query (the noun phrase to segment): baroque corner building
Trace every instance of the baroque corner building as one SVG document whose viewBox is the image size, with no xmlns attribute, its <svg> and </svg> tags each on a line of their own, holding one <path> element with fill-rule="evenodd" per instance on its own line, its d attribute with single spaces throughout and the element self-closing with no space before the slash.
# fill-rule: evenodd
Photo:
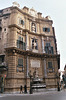
<svg viewBox="0 0 66 100">
<path fill-rule="evenodd" d="M 30 9 L 26 7 L 25 7 L 22 9 L 17 8 L 19 7 L 11 7 L 7 8 L 0 10 L 0 81 L 2 76 L 4 79 L 4 90 L 9 92 L 10 91 L 12 92 L 19 91 L 21 84 L 24 88 L 25 83 L 27 86 L 28 91 L 30 88 L 30 81 L 29 72 L 32 72 L 30 73 L 33 77 L 33 75 L 36 70 L 38 78 L 43 79 L 43 81 L 46 85 L 46 88 L 56 88 L 57 86 L 57 75 L 56 75 L 60 66 L 60 54 L 58 54 L 57 50 L 57 46 L 55 34 L 54 27 L 52 26 L 53 22 L 48 16 L 44 18 L 43 16 L 42 18 L 42 13 L 38 12 L 38 13 L 33 9 L 34 8 Z M 3 77 L 6 76 L 6 78 Z"/>
</svg>

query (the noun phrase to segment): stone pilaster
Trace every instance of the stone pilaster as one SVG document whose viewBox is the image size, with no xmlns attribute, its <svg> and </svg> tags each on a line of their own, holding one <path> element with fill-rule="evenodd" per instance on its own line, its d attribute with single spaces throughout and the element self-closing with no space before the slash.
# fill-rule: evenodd
<svg viewBox="0 0 66 100">
<path fill-rule="evenodd" d="M 29 68 L 29 59 L 28 55 L 26 61 L 26 65 L 27 69 L 26 67 L 27 72 L 27 76 L 28 78 Z"/>
<path fill-rule="evenodd" d="M 46 78 L 47 77 L 47 73 L 46 64 L 46 60 L 44 58 L 44 77 Z"/>
<path fill-rule="evenodd" d="M 9 55 L 8 58 L 8 77 L 13 78 L 15 77 L 16 73 L 16 64 L 17 62 L 16 57 L 16 53 L 12 54 L 14 55 Z"/>
<path fill-rule="evenodd" d="M 44 39 L 42 35 L 42 52 L 45 53 L 44 46 Z"/>
<path fill-rule="evenodd" d="M 17 28 L 13 27 L 15 28 L 10 28 L 10 33 L 8 34 L 7 47 L 16 47 L 17 45 L 16 46 L 17 38 Z"/>
<path fill-rule="evenodd" d="M 29 50 L 29 39 L 28 32 L 26 32 L 26 50 Z"/>
</svg>

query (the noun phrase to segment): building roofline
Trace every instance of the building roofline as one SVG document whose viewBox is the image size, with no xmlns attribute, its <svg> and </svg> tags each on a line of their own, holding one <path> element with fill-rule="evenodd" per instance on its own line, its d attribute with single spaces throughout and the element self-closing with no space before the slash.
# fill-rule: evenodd
<svg viewBox="0 0 66 100">
<path fill-rule="evenodd" d="M 15 6 L 10 6 L 12 7 L 8 7 L 3 9 L 0 9 L 0 11 L 3 11 L 4 9 L 8 9 L 10 8 L 12 10 L 13 9 L 17 9 L 17 10 L 25 15 L 27 15 L 29 17 L 33 18 L 33 15 L 32 17 L 30 14 L 29 14 L 25 12 L 19 8 Z M 51 22 L 53 25 L 53 21 L 48 19 L 43 18 L 45 17 L 37 18 L 39 17 L 34 17 L 34 18 L 38 19 L 39 20 L 47 22 Z M 23 9 L 26 7 L 28 10 L 29 8 L 25 6 L 24 6 Z M 41 12 L 37 12 L 38 15 L 39 13 L 42 14 Z"/>
</svg>

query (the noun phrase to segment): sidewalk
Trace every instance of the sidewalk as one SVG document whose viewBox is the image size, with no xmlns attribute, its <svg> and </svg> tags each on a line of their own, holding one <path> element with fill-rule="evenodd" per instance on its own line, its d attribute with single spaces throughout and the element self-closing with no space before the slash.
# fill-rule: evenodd
<svg viewBox="0 0 66 100">
<path fill-rule="evenodd" d="M 11 96 L 23 96 L 36 95 L 40 95 L 38 94 L 44 95 L 51 94 L 55 94 L 59 92 L 63 92 L 65 90 L 60 90 L 62 91 L 52 91 L 40 92 L 31 94 L 27 93 L 28 94 L 21 93 L 23 94 L 17 93 L 9 93 L 5 94 L 7 93 L 0 94 L 0 97 Z"/>
</svg>

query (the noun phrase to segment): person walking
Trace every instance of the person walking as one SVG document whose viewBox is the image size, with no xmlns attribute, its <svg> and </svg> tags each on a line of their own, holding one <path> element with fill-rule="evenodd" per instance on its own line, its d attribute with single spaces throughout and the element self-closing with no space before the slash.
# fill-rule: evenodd
<svg viewBox="0 0 66 100">
<path fill-rule="evenodd" d="M 22 93 L 22 84 L 20 87 L 20 93 Z"/>
<path fill-rule="evenodd" d="M 24 85 L 24 93 L 27 93 L 27 87 L 28 86 Z"/>
</svg>

